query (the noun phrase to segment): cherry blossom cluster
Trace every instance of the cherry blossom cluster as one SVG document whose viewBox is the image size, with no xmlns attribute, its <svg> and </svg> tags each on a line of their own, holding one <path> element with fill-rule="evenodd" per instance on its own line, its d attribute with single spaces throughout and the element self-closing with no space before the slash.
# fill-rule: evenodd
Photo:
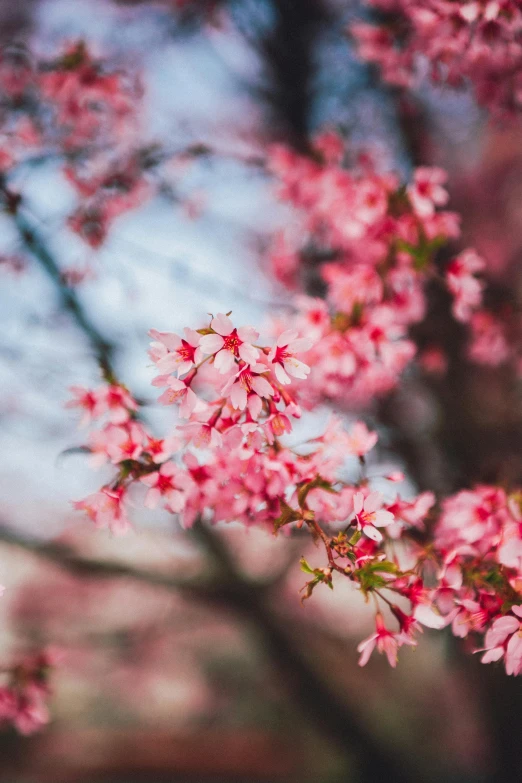
<svg viewBox="0 0 522 783">
<path fill-rule="evenodd" d="M 358 645 L 360 665 L 365 665 L 374 649 L 386 655 L 391 666 L 396 666 L 398 649 L 403 645 L 415 646 L 423 626 L 439 630 L 450 625 L 455 636 L 470 639 L 471 651 L 481 652 L 484 663 L 503 660 L 507 675 L 522 674 L 522 491 L 507 492 L 496 487 L 480 486 L 471 491 L 463 491 L 444 500 L 433 537 L 427 535 L 426 523 L 432 517 L 435 498 L 429 491 L 407 501 L 397 496 L 388 500 L 371 488 L 371 482 L 363 478 L 357 486 L 343 486 L 339 481 L 302 490 L 297 496 L 298 510 L 287 506 L 278 524 L 306 524 L 317 542 L 325 548 L 326 561 L 323 566 L 313 567 L 303 559 L 301 569 L 312 577 L 304 586 L 304 598 L 308 598 L 319 584 L 325 584 L 333 590 L 333 579 L 338 573 L 348 577 L 366 598 L 372 597 L 376 606 L 375 631 Z M 343 443 L 343 449 L 358 456 L 364 466 L 366 453 L 376 442 L 376 433 L 370 433 L 362 423 L 357 423 Z M 389 481 L 400 480 L 401 476 L 393 474 L 386 477 Z"/>
<path fill-rule="evenodd" d="M 472 314 L 469 324 L 470 328 L 470 340 L 468 348 L 468 355 L 473 362 L 493 367 L 509 363 L 519 377 L 522 372 L 522 321 L 519 313 L 514 307 L 507 305 L 496 312 L 483 308 L 479 309 Z"/>
<path fill-rule="evenodd" d="M 351 25 L 350 30 L 356 41 L 359 55 L 365 60 L 378 65 L 385 81 L 403 87 L 412 87 L 418 80 L 420 75 L 427 72 L 434 83 L 459 88 L 471 84 L 477 101 L 493 110 L 504 114 L 519 111 L 522 106 L 522 8 L 516 0 L 368 0 L 368 5 L 376 17 L 371 23 L 361 22 Z"/>
<path fill-rule="evenodd" d="M 167 438 L 156 439 L 137 415 L 137 404 L 123 387 L 114 384 L 93 390 L 74 388 L 74 399 L 68 404 L 84 410 L 84 421 L 97 420 L 103 425 L 92 434 L 87 445 L 93 464 L 111 463 L 117 470 L 117 476 L 99 492 L 77 503 L 75 507 L 85 510 L 98 525 L 123 533 L 128 527 L 127 498 L 131 484 L 139 483 L 149 487 L 144 499 L 145 506 L 153 507 L 162 502 L 188 526 L 198 517 L 211 513 L 214 521 L 240 520 L 247 523 L 263 515 L 268 523 L 279 515 L 278 497 L 284 494 L 289 486 L 315 474 L 316 463 L 328 460 L 327 454 L 300 456 L 280 446 L 279 436 L 292 430 L 292 419 L 299 418 L 301 413 L 292 388 L 292 379 L 306 377 L 310 369 L 297 356 L 310 348 L 310 342 L 291 330 L 283 331 L 270 347 L 255 345 L 259 336 L 253 327 L 235 327 L 228 315 L 220 314 L 212 318 L 208 326 L 198 330 L 186 328 L 182 336 L 152 330 L 151 358 L 159 372 L 152 382 L 155 387 L 164 389 L 159 398 L 160 404 L 177 406 L 179 421 Z"/>
<path fill-rule="evenodd" d="M 309 393 L 313 399 L 324 397 L 352 403 L 364 402 L 391 389 L 416 353 L 415 345 L 408 336 L 408 327 L 424 318 L 426 309 L 425 287 L 429 282 L 441 285 L 453 296 L 453 314 L 458 320 L 468 322 L 481 304 L 484 284 L 480 276 L 485 264 L 474 250 L 465 250 L 439 270 L 437 250 L 459 235 L 459 217 L 443 209 L 449 198 L 445 188 L 446 174 L 440 169 L 423 167 L 416 169 L 409 184 L 403 185 L 395 174 L 379 174 L 366 158 L 347 168 L 343 140 L 332 131 L 319 136 L 311 156 L 300 155 L 285 147 L 277 146 L 271 152 L 269 166 L 280 182 L 279 197 L 296 208 L 298 225 L 277 238 L 271 255 L 276 276 L 286 284 L 308 291 L 327 286 L 321 299 L 303 295 L 296 299 L 295 329 L 314 340 L 314 347 L 305 359 L 313 368 Z"/>
<path fill-rule="evenodd" d="M 57 661 L 57 654 L 52 651 L 44 651 L 22 657 L 16 664 L 0 671 L 0 724 L 12 724 L 20 734 L 28 735 L 37 731 L 49 721 L 49 715 L 46 703 L 50 695 L 49 677 Z"/>
<path fill-rule="evenodd" d="M 158 402 L 177 409 L 177 421 L 166 438 L 156 438 L 142 420 L 138 404 L 124 387 L 116 383 L 89 390 L 74 387 L 70 405 L 83 411 L 83 423 L 97 423 L 85 447 L 93 465 L 110 464 L 114 472 L 111 481 L 74 506 L 88 514 L 95 524 L 121 534 L 129 529 L 128 505 L 161 506 L 188 527 L 197 520 L 265 526 L 277 533 L 307 529 L 325 557 L 318 566 L 301 559 L 302 570 L 310 577 L 303 588 L 303 599 L 309 598 L 320 584 L 334 589 L 334 577 L 347 579 L 375 609 L 376 632 L 359 644 L 360 666 L 365 664 L 376 647 L 395 667 L 400 646 L 416 646 L 423 627 L 441 629 L 451 624 L 455 636 L 480 635 L 485 662 L 504 658 L 508 675 L 522 672 L 521 596 L 522 586 L 522 493 L 481 486 L 445 499 L 432 536 L 435 496 L 429 491 L 406 499 L 392 489 L 404 476 L 396 471 L 384 476 L 390 489 L 382 495 L 367 470 L 368 454 L 377 444 L 377 435 L 359 420 L 348 430 L 333 416 L 323 434 L 293 448 L 289 441 L 293 420 L 301 415 L 299 400 L 310 369 L 298 356 L 311 353 L 310 340 L 288 329 L 267 345 L 260 345 L 258 332 L 252 327 L 235 327 L 229 315 L 218 314 L 199 330 L 184 328 L 183 336 L 151 330 L 150 357 L 158 372 L 151 384 L 163 390 Z M 360 479 L 347 478 L 358 464 Z"/>
<path fill-rule="evenodd" d="M 55 59 L 37 58 L 22 48 L 4 52 L 0 60 L 0 173 L 10 197 L 7 207 L 14 211 L 18 195 L 16 185 L 10 186 L 10 178 L 23 166 L 42 159 L 58 159 L 67 180 L 75 190 L 80 202 L 68 219 L 68 226 L 94 248 L 99 247 L 106 237 L 110 224 L 118 215 L 140 203 L 151 189 L 145 174 L 156 162 L 156 149 L 138 147 L 139 115 L 142 91 L 138 80 L 127 70 L 121 70 L 94 56 L 83 42 L 68 45 Z"/>
<path fill-rule="evenodd" d="M 498 487 L 482 485 L 470 490 L 462 491 L 444 501 L 441 514 L 435 529 L 434 546 L 438 554 L 441 565 L 437 574 L 438 584 L 436 604 L 451 622 L 453 632 L 457 637 L 482 636 L 483 662 L 503 660 L 507 674 L 522 674 L 522 493 L 519 489 L 509 493 Z"/>
<path fill-rule="evenodd" d="M 176 405 L 180 420 L 170 436 L 156 440 L 137 416 L 137 404 L 123 387 L 114 385 L 90 391 L 76 388 L 71 404 L 84 410 L 84 420 L 98 420 L 103 426 L 92 434 L 87 446 L 93 461 L 113 464 L 116 476 L 99 491 L 73 505 L 86 512 L 97 525 L 121 534 L 129 528 L 127 505 L 133 492 L 149 509 L 161 505 L 188 526 L 198 518 L 214 522 L 232 521 L 267 526 L 277 532 L 282 528 L 307 526 L 315 539 L 324 541 L 329 565 L 314 570 L 303 561 L 303 569 L 313 575 L 304 590 L 308 596 L 319 582 L 331 585 L 334 571 L 349 577 L 366 596 L 387 587 L 409 597 L 415 584 L 415 616 L 410 619 L 396 606 L 393 610 L 404 626 L 393 638 L 394 651 L 403 643 L 414 644 L 413 633 L 421 622 L 438 625 L 442 620 L 430 607 L 430 591 L 419 586 L 418 576 L 403 571 L 386 555 L 383 527 L 396 542 L 404 527 L 418 527 L 434 501 L 429 493 L 407 502 L 397 497 L 388 504 L 363 481 L 356 485 L 341 480 L 346 457 L 364 462 L 365 455 L 375 444 L 378 436 L 359 422 L 347 433 L 335 418 L 321 435 L 300 448 L 290 448 L 283 436 L 292 430 L 291 419 L 301 416 L 292 381 L 305 378 L 310 369 L 299 360 L 298 354 L 309 349 L 309 341 L 285 330 L 270 346 L 257 345 L 258 333 L 251 327 L 235 328 L 229 317 L 220 313 L 202 330 L 185 329 L 183 337 L 152 330 L 151 357 L 160 374 L 151 382 L 164 390 L 158 400 L 165 405 Z"/>
</svg>

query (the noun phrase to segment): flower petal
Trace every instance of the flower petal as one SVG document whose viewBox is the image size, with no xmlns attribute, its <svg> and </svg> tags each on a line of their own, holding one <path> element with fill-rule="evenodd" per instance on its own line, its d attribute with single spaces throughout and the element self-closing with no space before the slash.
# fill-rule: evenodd
<svg viewBox="0 0 522 783">
<path fill-rule="evenodd" d="M 202 337 L 200 341 L 199 347 L 203 354 L 208 355 L 213 354 L 217 352 L 223 347 L 224 341 L 222 337 L 218 334 L 209 334 Z"/>
<path fill-rule="evenodd" d="M 212 319 L 211 328 L 220 335 L 225 336 L 229 336 L 234 329 L 233 324 L 229 317 L 221 313 Z"/>
</svg>

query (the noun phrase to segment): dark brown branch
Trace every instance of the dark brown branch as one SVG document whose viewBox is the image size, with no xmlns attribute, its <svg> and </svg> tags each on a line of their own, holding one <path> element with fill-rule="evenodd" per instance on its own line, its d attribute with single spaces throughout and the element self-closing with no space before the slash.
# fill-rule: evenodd
<svg viewBox="0 0 522 783">
<path fill-rule="evenodd" d="M 107 381 L 113 382 L 115 378 L 113 363 L 114 345 L 106 339 L 92 322 L 86 312 L 74 289 L 67 284 L 57 263 L 36 228 L 25 213 L 21 196 L 10 191 L 5 182 L 0 180 L 0 190 L 2 194 L 6 210 L 12 217 L 20 238 L 24 246 L 37 263 L 41 266 L 54 286 L 61 301 L 63 308 L 70 314 L 77 326 L 87 338 L 93 350 L 97 360 Z"/>
<path fill-rule="evenodd" d="M 43 541 L 35 537 L 24 535 L 3 524 L 0 527 L 0 543 L 28 552 L 76 576 L 83 578 L 112 579 L 127 579 L 143 583 L 150 586 L 183 593 L 193 598 L 209 600 L 213 596 L 214 600 L 219 596 L 219 589 L 215 580 L 206 582 L 199 578 L 187 578 L 172 576 L 149 570 L 138 569 L 121 562 L 110 560 L 97 560 L 81 556 L 70 547 L 62 543 L 51 541 Z"/>
<path fill-rule="evenodd" d="M 423 778 L 408 774 L 397 754 L 383 746 L 364 726 L 356 705 L 352 708 L 319 674 L 304 650 L 292 637 L 285 623 L 279 619 L 267 602 L 266 595 L 245 582 L 220 538 L 202 524 L 196 524 L 194 533 L 207 550 L 213 561 L 221 569 L 228 592 L 228 605 L 253 627 L 260 638 L 271 662 L 302 712 L 321 734 L 331 741 L 343 755 L 349 758 L 355 754 L 355 762 L 359 769 L 360 777 L 355 775 L 354 780 L 373 781 L 385 779 L 390 783 L 413 781 L 420 783 Z"/>
</svg>

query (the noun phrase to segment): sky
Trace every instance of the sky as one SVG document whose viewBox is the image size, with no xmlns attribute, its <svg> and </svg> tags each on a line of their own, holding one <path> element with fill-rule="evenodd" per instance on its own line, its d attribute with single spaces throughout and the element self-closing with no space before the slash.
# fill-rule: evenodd
<svg viewBox="0 0 522 783">
<path fill-rule="evenodd" d="M 266 177 L 228 156 L 252 152 L 256 113 L 247 95 L 237 89 L 238 74 L 252 75 L 255 65 L 233 33 L 223 32 L 210 39 L 196 33 L 189 42 L 171 37 L 155 13 L 124 13 L 125 25 L 118 21 L 122 14 L 103 3 L 75 1 L 72 15 L 70 2 L 51 0 L 39 8 L 37 47 L 49 52 L 62 42 L 84 36 L 101 52 L 121 50 L 128 59 L 131 46 L 135 50 L 145 87 L 143 134 L 176 150 L 201 140 L 225 152 L 219 159 L 167 172 L 179 195 L 177 203 L 156 198 L 118 220 L 101 252 L 94 253 L 62 224 L 73 203 L 73 194 L 53 162 L 24 173 L 20 183 L 37 226 L 63 267 L 90 265 L 96 276 L 82 284 L 79 295 L 96 326 L 119 346 L 116 363 L 123 381 L 139 396 L 152 401 L 156 393 L 149 385 L 154 373 L 146 353 L 150 328 L 179 332 L 186 325 L 198 325 L 211 313 L 233 311 L 237 321 L 262 326 L 270 303 L 284 303 L 284 292 L 275 290 L 259 264 L 260 239 L 275 228 L 282 217 Z M 82 335 L 59 310 L 54 289 L 34 263 L 20 276 L 5 274 L 0 292 L 2 319 L 0 350 L 3 419 L 0 460 L 0 496 L 5 522 L 46 535 L 56 534 L 66 522 L 71 525 L 69 501 L 96 489 L 101 480 L 79 457 L 59 458 L 62 450 L 81 443 L 86 434 L 77 431 L 77 416 L 64 408 L 70 385 L 98 383 L 99 372 Z M 1 221 L 1 251 L 12 252 L 19 247 L 8 218 Z M 187 215 L 187 199 L 200 213 L 194 218 Z"/>
</svg>

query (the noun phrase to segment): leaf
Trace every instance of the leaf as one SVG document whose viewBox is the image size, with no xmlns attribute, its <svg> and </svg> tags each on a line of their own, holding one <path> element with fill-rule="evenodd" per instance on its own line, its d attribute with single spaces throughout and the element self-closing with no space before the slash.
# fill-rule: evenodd
<svg viewBox="0 0 522 783">
<path fill-rule="evenodd" d="M 300 562 L 301 570 L 306 573 L 310 574 L 314 574 L 314 571 L 307 562 L 303 556 L 300 560 Z"/>
<path fill-rule="evenodd" d="M 274 532 L 276 535 L 281 527 L 292 522 L 297 521 L 303 517 L 300 512 L 293 509 L 283 498 L 279 498 L 281 513 L 274 521 Z"/>
<path fill-rule="evenodd" d="M 367 593 L 375 589 L 383 588 L 389 585 L 389 581 L 381 574 L 392 573 L 397 573 L 399 570 L 395 564 L 389 561 L 385 561 L 374 563 L 367 563 L 353 573 L 359 581 L 363 592 Z"/>
<path fill-rule="evenodd" d="M 336 490 L 332 487 L 331 483 L 327 481 L 318 475 L 312 481 L 306 482 L 300 486 L 297 495 L 299 505 L 302 509 L 305 504 L 308 493 L 315 488 L 319 488 L 332 493 L 336 493 Z"/>
</svg>

